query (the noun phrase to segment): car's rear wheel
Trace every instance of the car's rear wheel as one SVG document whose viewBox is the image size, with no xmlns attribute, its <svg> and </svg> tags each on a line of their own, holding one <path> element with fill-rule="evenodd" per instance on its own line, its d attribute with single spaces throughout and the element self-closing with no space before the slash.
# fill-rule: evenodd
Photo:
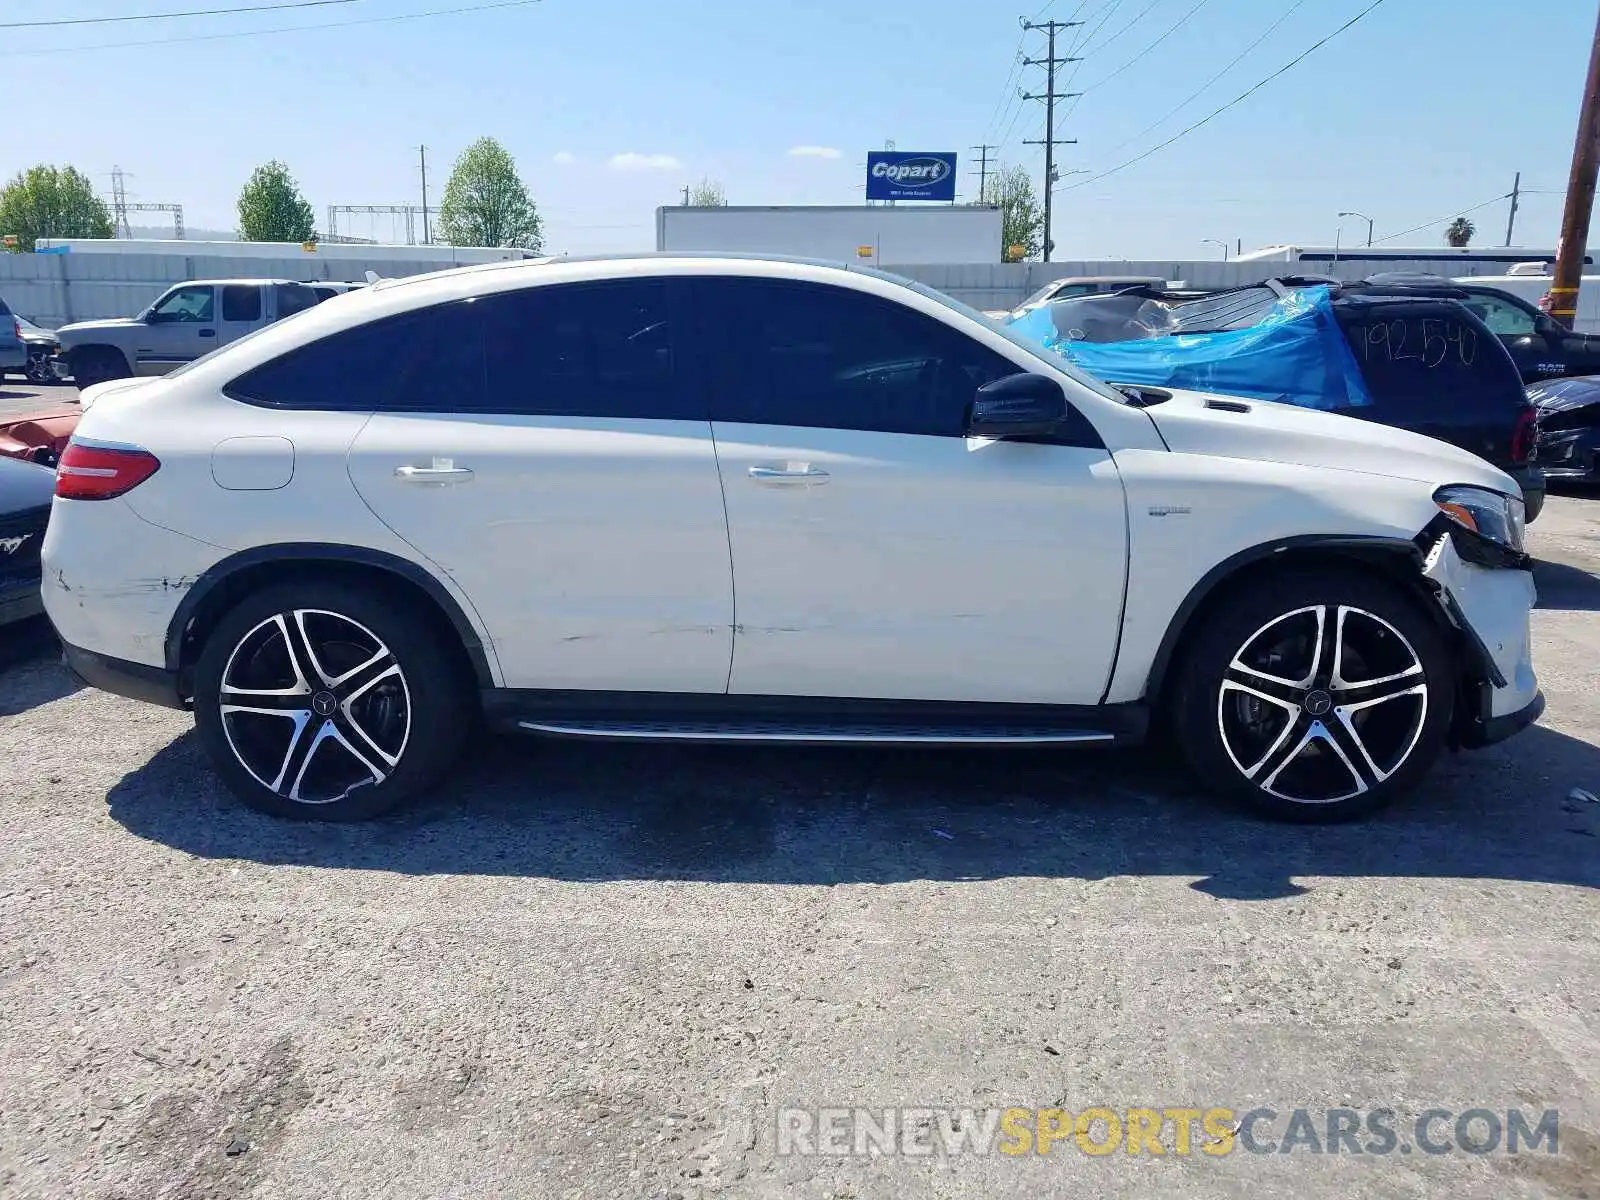
<svg viewBox="0 0 1600 1200">
<path fill-rule="evenodd" d="M 102 347 L 86 347 L 71 353 L 69 360 L 74 383 L 81 390 L 102 382 L 129 377 L 131 372 L 122 356 L 114 350 Z"/>
<path fill-rule="evenodd" d="M 471 721 L 473 696 L 462 664 L 435 623 L 415 607 L 356 585 L 331 584 L 285 584 L 252 596 L 223 617 L 204 645 L 196 668 L 194 705 L 199 733 L 224 782 L 248 804 L 274 815 L 336 821 L 363 819 L 387 810 L 437 779 L 454 761 Z"/>
<path fill-rule="evenodd" d="M 1266 816 L 1301 822 L 1329 822 L 1356 818 L 1378 808 L 1419 780 L 1443 748 L 1455 690 L 1449 653 L 1439 630 L 1417 601 L 1396 587 L 1354 570 L 1318 569 L 1284 573 L 1259 580 L 1211 607 L 1180 670 L 1172 720 L 1187 758 L 1201 779 L 1216 783 Z"/>
</svg>

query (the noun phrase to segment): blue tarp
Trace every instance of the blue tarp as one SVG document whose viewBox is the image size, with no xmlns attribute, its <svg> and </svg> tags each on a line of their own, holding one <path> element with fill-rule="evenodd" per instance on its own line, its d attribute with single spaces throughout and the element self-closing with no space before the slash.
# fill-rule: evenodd
<svg viewBox="0 0 1600 1200">
<path fill-rule="evenodd" d="M 1321 409 L 1335 409 L 1372 404 L 1359 367 L 1335 319 L 1327 286 L 1297 288 L 1276 302 L 1260 321 L 1244 329 L 1205 333 L 1167 334 L 1109 343 L 1068 340 L 1059 333 L 1049 305 L 1039 306 L 1008 322 L 1010 330 L 1037 342 L 1103 380 L 1246 396 Z"/>
</svg>

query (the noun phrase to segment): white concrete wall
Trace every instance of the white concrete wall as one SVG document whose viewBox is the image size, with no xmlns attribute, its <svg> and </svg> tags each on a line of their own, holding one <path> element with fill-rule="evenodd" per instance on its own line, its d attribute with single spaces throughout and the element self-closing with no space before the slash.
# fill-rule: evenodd
<svg viewBox="0 0 1600 1200">
<path fill-rule="evenodd" d="M 657 250 L 675 252 L 729 252 L 818 258 L 874 265 L 884 264 L 993 263 L 1001 255 L 1001 215 L 998 209 L 965 205 L 899 205 L 891 206 L 777 206 L 664 207 L 657 210 Z M 859 254 L 862 247 L 870 248 L 871 254 Z"/>
<path fill-rule="evenodd" d="M 133 315 L 173 283 L 195 278 L 260 277 L 361 280 L 368 268 L 384 276 L 406 276 L 440 268 L 436 265 L 381 257 L 387 248 L 371 247 L 373 257 L 335 262 L 309 253 L 278 259 L 207 254 L 111 255 L 42 254 L 0 254 L 0 294 L 19 315 L 51 328 L 74 320 Z M 897 262 L 884 256 L 883 268 L 924 282 L 980 309 L 1008 309 L 1050 280 L 1068 275 L 1148 275 L 1183 281 L 1196 287 L 1229 287 L 1296 270 L 1296 265 L 1283 263 L 1158 260 L 1113 260 L 1010 264 L 995 262 Z M 1308 264 L 1303 271 L 1355 280 L 1377 271 L 1430 271 L 1434 264 L 1388 260 L 1379 262 L 1351 258 L 1335 264 Z"/>
</svg>

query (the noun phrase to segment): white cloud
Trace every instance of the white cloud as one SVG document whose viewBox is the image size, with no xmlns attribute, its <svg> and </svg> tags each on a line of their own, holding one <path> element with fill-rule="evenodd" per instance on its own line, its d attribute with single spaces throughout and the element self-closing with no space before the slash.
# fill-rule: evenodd
<svg viewBox="0 0 1600 1200">
<path fill-rule="evenodd" d="M 792 157 L 798 157 L 828 159 L 838 159 L 841 155 L 841 151 L 835 147 L 815 145 L 798 145 L 788 149 L 787 154 Z"/>
<path fill-rule="evenodd" d="M 563 150 L 555 153 L 552 157 L 552 161 L 559 165 L 569 165 L 575 163 L 577 160 L 576 156 L 570 151 Z"/>
<path fill-rule="evenodd" d="M 682 170 L 683 164 L 675 156 L 668 154 L 645 154 L 634 152 L 626 152 L 612 155 L 608 163 L 613 169 L 627 171 L 669 171 Z"/>
</svg>

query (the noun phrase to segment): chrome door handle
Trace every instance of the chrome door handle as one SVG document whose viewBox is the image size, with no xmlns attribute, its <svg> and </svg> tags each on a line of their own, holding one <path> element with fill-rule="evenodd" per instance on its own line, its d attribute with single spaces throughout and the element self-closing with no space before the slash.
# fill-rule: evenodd
<svg viewBox="0 0 1600 1200">
<path fill-rule="evenodd" d="M 450 459 L 435 459 L 431 466 L 402 465 L 395 468 L 394 473 L 395 477 L 403 482 L 443 485 L 470 482 L 475 474 L 470 468 L 456 467 Z"/>
<path fill-rule="evenodd" d="M 828 472 L 807 463 L 785 463 L 780 465 L 752 465 L 748 470 L 749 477 L 758 482 L 779 485 L 812 484 L 825 482 L 830 477 Z"/>
</svg>

